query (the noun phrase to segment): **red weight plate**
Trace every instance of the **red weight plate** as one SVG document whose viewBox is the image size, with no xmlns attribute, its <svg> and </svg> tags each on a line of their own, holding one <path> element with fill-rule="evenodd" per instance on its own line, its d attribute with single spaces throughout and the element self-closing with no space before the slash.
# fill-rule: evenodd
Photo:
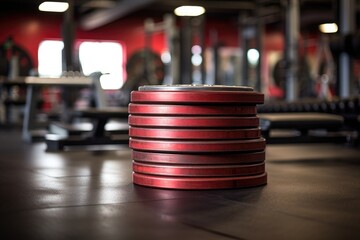
<svg viewBox="0 0 360 240">
<path fill-rule="evenodd" d="M 249 176 L 225 177 L 193 177 L 166 177 L 150 175 L 135 173 L 133 173 L 133 181 L 135 184 L 152 187 L 174 189 L 200 190 L 209 189 L 223 189 L 234 188 L 253 187 L 267 184 L 267 174 L 265 173 L 257 175 Z"/>
<path fill-rule="evenodd" d="M 138 138 L 163 139 L 174 139 L 181 140 L 185 139 L 190 140 L 202 139 L 209 140 L 214 139 L 218 140 L 222 139 L 226 140 L 235 139 L 252 139 L 261 137 L 261 132 L 260 128 L 236 129 L 180 129 L 158 128 L 145 128 L 129 127 L 129 136 Z"/>
<path fill-rule="evenodd" d="M 232 105 L 171 105 L 146 104 L 140 104 L 130 103 L 128 108 L 129 114 L 146 115 L 198 115 L 196 116 L 202 115 L 213 116 L 226 115 L 230 116 L 245 115 L 256 115 L 257 111 L 256 106 Z"/>
<path fill-rule="evenodd" d="M 189 165 L 167 165 L 149 164 L 145 164 L 133 161 L 133 171 L 137 173 L 147 174 L 152 175 L 171 176 L 176 177 L 221 177 L 240 176 L 253 175 L 260 174 L 265 172 L 265 164 L 261 163 L 249 165 Z"/>
<path fill-rule="evenodd" d="M 235 140 L 213 141 L 179 141 L 151 140 L 147 140 L 135 138 L 130 138 L 129 143 L 130 148 L 143 151 L 174 152 L 185 153 L 183 152 L 192 153 L 199 153 L 226 152 L 253 151 L 261 151 L 265 149 L 265 139 L 263 138 L 247 140 Z"/>
<path fill-rule="evenodd" d="M 181 164 L 192 165 L 190 164 L 199 165 L 227 164 L 250 164 L 257 163 L 265 161 L 265 151 L 255 152 L 227 153 L 221 153 L 199 154 L 186 154 L 168 153 L 146 152 L 132 150 L 132 159 L 139 162 L 143 162 L 161 164 Z"/>
<path fill-rule="evenodd" d="M 140 103 L 172 103 L 193 104 L 200 103 L 204 104 L 215 103 L 231 104 L 229 103 L 254 104 L 262 104 L 264 101 L 264 95 L 260 93 L 256 92 L 248 91 L 239 91 L 241 92 L 233 91 L 178 91 L 180 92 L 172 91 L 163 91 L 159 92 L 143 91 L 133 91 L 131 94 L 131 102 Z"/>
<path fill-rule="evenodd" d="M 253 88 L 246 86 L 237 86 L 217 85 L 213 85 L 193 84 L 177 84 L 173 85 L 146 85 L 138 87 L 139 91 L 253 91 Z"/>
<path fill-rule="evenodd" d="M 259 119 L 257 116 L 251 117 L 188 117 L 180 117 L 158 116 L 149 116 L 129 115 L 128 121 L 130 126 L 155 127 L 161 127 L 184 128 L 189 128 L 193 127 L 200 128 L 226 128 L 249 127 L 259 127 Z"/>
</svg>

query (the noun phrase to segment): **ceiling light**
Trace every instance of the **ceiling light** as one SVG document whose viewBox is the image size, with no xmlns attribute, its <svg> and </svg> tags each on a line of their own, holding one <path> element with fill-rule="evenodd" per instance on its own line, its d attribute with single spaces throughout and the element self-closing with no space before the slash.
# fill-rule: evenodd
<svg viewBox="0 0 360 240">
<path fill-rule="evenodd" d="M 198 16 L 204 13 L 205 13 L 205 9 L 203 7 L 199 6 L 180 6 L 174 10 L 174 13 L 178 16 Z"/>
<path fill-rule="evenodd" d="M 338 27 L 336 23 L 326 23 L 319 25 L 319 30 L 323 33 L 336 33 L 338 31 Z"/>
<path fill-rule="evenodd" d="M 259 61 L 260 55 L 259 51 L 256 49 L 249 49 L 247 52 L 247 58 L 250 64 L 253 65 L 257 65 Z"/>
<path fill-rule="evenodd" d="M 67 2 L 55 2 L 47 1 L 45 2 L 44 2 L 39 5 L 39 9 L 40 11 L 51 12 L 64 12 L 68 9 L 69 5 Z"/>
</svg>

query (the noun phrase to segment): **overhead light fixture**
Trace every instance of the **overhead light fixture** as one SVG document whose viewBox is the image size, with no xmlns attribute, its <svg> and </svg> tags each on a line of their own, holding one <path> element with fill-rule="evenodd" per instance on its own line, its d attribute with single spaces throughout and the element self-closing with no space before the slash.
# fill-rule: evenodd
<svg viewBox="0 0 360 240">
<path fill-rule="evenodd" d="M 323 33 L 336 33 L 338 31 L 338 27 L 336 23 L 323 23 L 325 24 L 320 24 L 319 26 L 319 30 Z"/>
<path fill-rule="evenodd" d="M 198 16 L 204 13 L 205 13 L 205 8 L 200 6 L 180 6 L 174 10 L 174 13 L 178 16 Z"/>
<path fill-rule="evenodd" d="M 255 65 L 254 66 L 258 64 L 260 58 L 260 54 L 258 50 L 256 49 L 249 49 L 247 52 L 247 57 L 248 61 L 251 65 Z"/>
<path fill-rule="evenodd" d="M 50 12 L 64 12 L 68 9 L 69 5 L 67 2 L 58 2 L 46 1 L 40 4 L 38 9 L 41 11 Z"/>
</svg>

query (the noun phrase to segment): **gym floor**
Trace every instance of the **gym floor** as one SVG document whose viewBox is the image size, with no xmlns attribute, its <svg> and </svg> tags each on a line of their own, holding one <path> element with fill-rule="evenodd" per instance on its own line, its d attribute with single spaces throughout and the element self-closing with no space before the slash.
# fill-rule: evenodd
<svg viewBox="0 0 360 240">
<path fill-rule="evenodd" d="M 113 151 L 86 151 L 79 149 L 58 153 L 46 153 L 44 143 L 27 144 L 22 142 L 19 130 L 2 130 L 0 132 L 0 239 L 175 239 L 353 239 L 360 239 L 360 149 L 334 144 L 268 145 L 266 165 L 268 176 L 268 184 L 262 187 L 239 189 L 203 191 L 186 191 L 155 189 L 132 185 L 131 178 L 131 166 L 130 151 L 127 146 L 119 147 Z"/>
</svg>

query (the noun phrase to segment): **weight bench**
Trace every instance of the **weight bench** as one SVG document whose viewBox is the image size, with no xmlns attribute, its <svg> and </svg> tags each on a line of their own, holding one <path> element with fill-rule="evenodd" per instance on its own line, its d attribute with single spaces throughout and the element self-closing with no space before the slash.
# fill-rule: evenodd
<svg viewBox="0 0 360 240">
<path fill-rule="evenodd" d="M 341 116 L 333 114 L 319 113 L 266 113 L 264 114 L 259 114 L 261 131 L 263 136 L 267 139 L 267 143 L 306 143 L 329 142 L 346 142 L 346 137 L 339 132 L 343 126 L 344 122 L 344 118 Z M 290 135 L 282 135 L 270 134 L 275 130 L 292 130 L 292 133 L 297 133 Z"/>
<path fill-rule="evenodd" d="M 106 129 L 109 123 L 110 119 L 120 119 L 127 120 L 128 114 L 127 108 L 107 108 L 97 109 L 93 108 L 91 109 L 73 111 L 73 116 L 76 118 L 86 118 L 92 120 L 92 127 L 91 131 L 87 126 L 84 132 L 84 129 L 80 129 L 68 127 L 67 130 L 65 125 L 57 125 L 58 129 L 56 131 L 56 123 L 53 127 L 53 132 L 46 135 L 45 140 L 47 147 L 47 151 L 51 152 L 64 150 L 65 147 L 80 146 L 108 145 L 127 144 L 129 139 L 128 134 L 128 125 L 120 124 L 121 128 Z M 57 132 L 62 129 L 64 127 L 64 134 Z"/>
</svg>

